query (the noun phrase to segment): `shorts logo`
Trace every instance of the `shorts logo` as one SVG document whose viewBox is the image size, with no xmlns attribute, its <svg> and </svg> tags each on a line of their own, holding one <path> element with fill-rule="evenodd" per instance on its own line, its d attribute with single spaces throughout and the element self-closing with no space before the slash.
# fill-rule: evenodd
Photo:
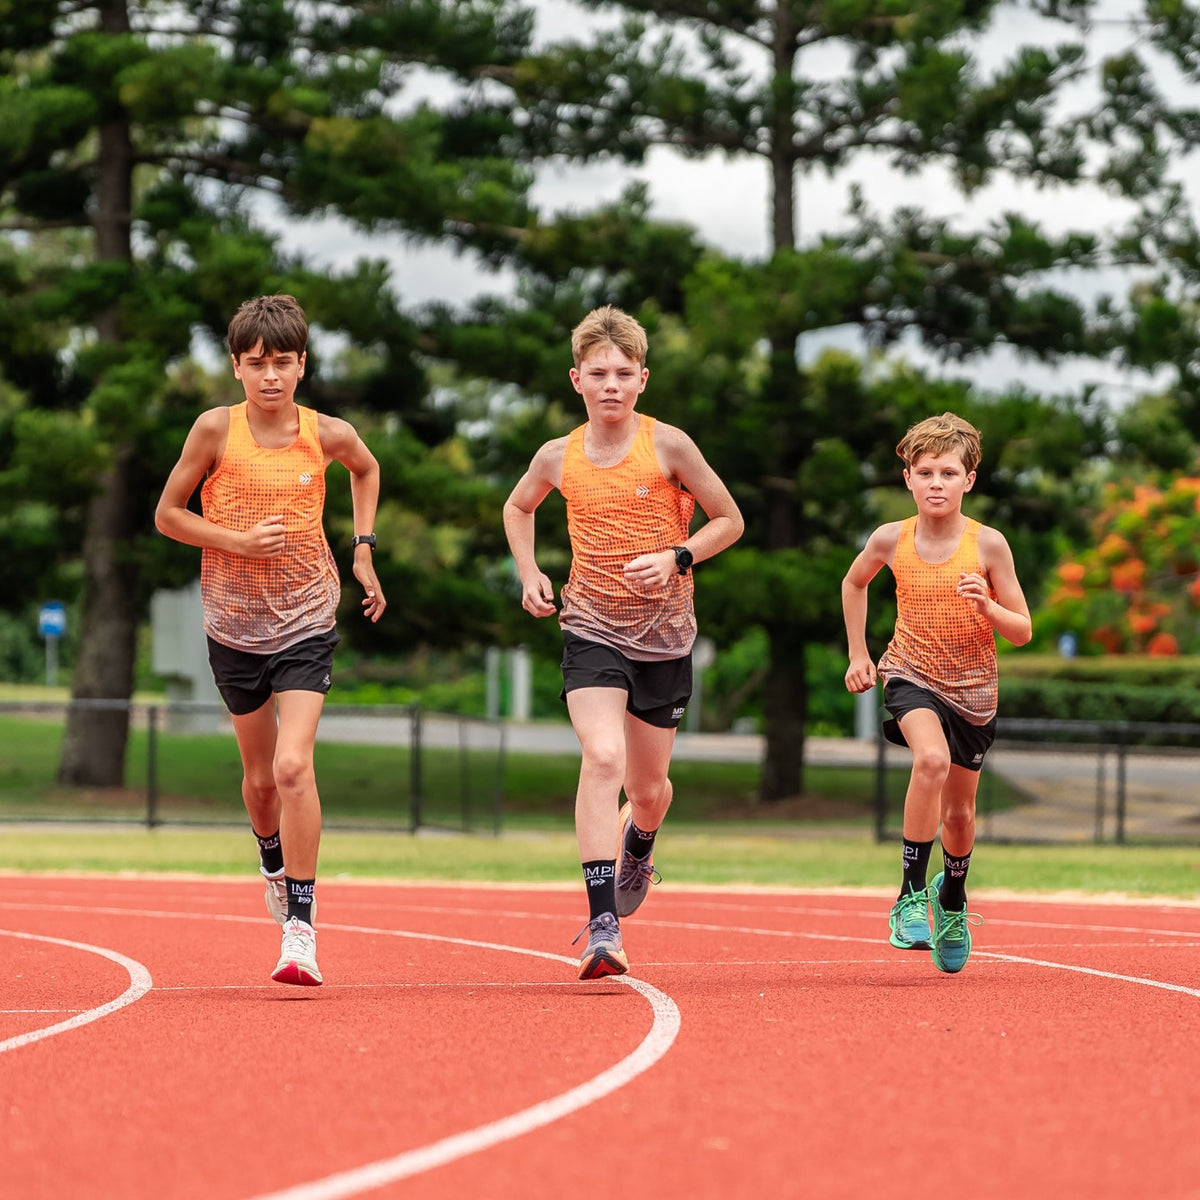
<svg viewBox="0 0 1200 1200">
<path fill-rule="evenodd" d="M 649 495 L 649 488 L 645 485 L 639 485 L 636 489 L 636 495 L 640 498 L 644 498 Z"/>
<path fill-rule="evenodd" d="M 672 712 L 672 720 L 679 720 L 684 714 L 686 710 L 685 706 L 678 707 L 675 707 Z"/>
<path fill-rule="evenodd" d="M 308 473 L 302 473 L 299 477 L 299 483 L 306 486 L 312 482 L 312 475 Z"/>
<path fill-rule="evenodd" d="M 331 675 L 328 673 L 326 673 L 322 680 L 322 684 L 325 688 L 329 688 L 331 685 Z"/>
<path fill-rule="evenodd" d="M 972 761 L 973 764 L 978 764 L 982 763 L 984 757 L 982 753 L 976 753 L 973 758 Z"/>
</svg>

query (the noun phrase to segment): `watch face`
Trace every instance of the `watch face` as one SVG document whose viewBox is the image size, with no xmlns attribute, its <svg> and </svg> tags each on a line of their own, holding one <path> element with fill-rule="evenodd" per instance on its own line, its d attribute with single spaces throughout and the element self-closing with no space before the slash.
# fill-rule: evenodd
<svg viewBox="0 0 1200 1200">
<path fill-rule="evenodd" d="M 675 549 L 675 554 L 678 570 L 684 571 L 690 568 L 693 562 L 693 556 L 690 551 L 683 547 L 679 547 Z"/>
</svg>

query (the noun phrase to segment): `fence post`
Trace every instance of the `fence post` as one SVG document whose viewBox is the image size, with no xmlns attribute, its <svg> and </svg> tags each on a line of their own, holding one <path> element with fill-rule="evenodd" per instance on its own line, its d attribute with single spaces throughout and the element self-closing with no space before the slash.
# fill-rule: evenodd
<svg viewBox="0 0 1200 1200">
<path fill-rule="evenodd" d="M 419 703 L 415 703 L 409 708 L 410 718 L 410 831 L 415 834 L 419 828 L 422 820 L 423 784 L 421 759 L 422 739 L 422 711 Z"/>
<path fill-rule="evenodd" d="M 147 815 L 146 820 L 147 828 L 152 829 L 158 824 L 157 811 L 158 786 L 157 779 L 157 728 L 158 706 L 150 705 L 147 711 Z"/>
<path fill-rule="evenodd" d="M 1096 794 L 1094 824 L 1094 842 L 1101 845 L 1104 840 L 1104 829 L 1107 743 L 1104 737 L 1104 732 L 1101 728 L 1101 741 L 1098 748 L 1097 761 Z"/>
<path fill-rule="evenodd" d="M 499 743 L 497 759 L 497 767 L 495 787 L 493 797 L 493 820 L 494 836 L 499 837 L 502 831 L 502 818 L 504 787 L 504 778 L 506 743 L 506 726 L 504 722 L 499 722 Z"/>
<path fill-rule="evenodd" d="M 875 833 L 877 843 L 883 843 L 886 839 L 886 809 L 887 805 L 886 784 L 886 743 L 881 726 L 878 726 L 876 737 L 875 817 Z"/>
<path fill-rule="evenodd" d="M 1125 723 L 1117 727 L 1116 755 L 1117 771 L 1116 794 L 1116 844 L 1123 844 L 1125 840 L 1126 808 L 1126 772 L 1127 744 Z"/>
</svg>

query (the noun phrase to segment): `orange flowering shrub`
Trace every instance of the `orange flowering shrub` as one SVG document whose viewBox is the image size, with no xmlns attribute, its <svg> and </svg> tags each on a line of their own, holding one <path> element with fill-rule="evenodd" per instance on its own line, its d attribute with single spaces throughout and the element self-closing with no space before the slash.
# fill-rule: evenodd
<svg viewBox="0 0 1200 1200">
<path fill-rule="evenodd" d="M 1071 631 L 1086 652 L 1155 654 L 1200 653 L 1200 477 L 1182 476 L 1162 487 L 1128 481 L 1104 487 L 1103 505 L 1094 522 L 1092 545 L 1060 562 L 1039 618 L 1039 630 L 1055 636 Z"/>
</svg>

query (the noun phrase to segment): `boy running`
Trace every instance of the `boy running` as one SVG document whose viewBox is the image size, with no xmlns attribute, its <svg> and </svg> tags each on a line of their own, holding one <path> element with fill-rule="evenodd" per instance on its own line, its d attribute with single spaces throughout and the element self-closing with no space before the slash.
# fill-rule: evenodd
<svg viewBox="0 0 1200 1200">
<path fill-rule="evenodd" d="M 901 949 L 930 949 L 937 969 L 954 974 L 965 966 L 971 950 L 970 926 L 980 919 L 967 911 L 965 884 L 974 842 L 976 793 L 982 762 L 995 737 L 998 684 L 995 633 L 1020 646 L 1031 639 L 1031 620 L 1006 539 L 1001 533 L 963 515 L 962 496 L 972 489 L 981 455 L 980 434 L 967 422 L 949 412 L 913 425 L 897 447 L 918 514 L 875 529 L 843 580 L 842 597 L 849 652 L 846 687 L 858 694 L 875 687 L 877 672 L 866 645 L 867 587 L 882 566 L 889 566 L 896 580 L 897 616 L 894 635 L 877 668 L 885 683 L 883 703 L 893 718 L 883 725 L 888 740 L 911 747 L 914 760 L 903 809 L 903 882 L 889 918 L 891 944 Z M 944 869 L 926 886 L 927 866 L 940 823 Z"/>
<path fill-rule="evenodd" d="M 293 396 L 305 370 L 308 329 L 304 312 L 292 296 L 276 295 L 245 301 L 229 324 L 228 341 L 234 373 L 246 392 L 243 403 L 206 410 L 194 423 L 156 508 L 156 526 L 164 535 L 202 549 L 201 588 L 205 628 L 214 680 L 231 715 L 243 768 L 242 795 L 258 845 L 268 910 L 282 928 L 281 954 L 271 976 L 282 984 L 321 985 L 315 950 L 315 885 L 322 816 L 312 760 L 316 731 L 331 677 L 341 583 L 323 529 L 326 466 L 335 459 L 349 470 L 354 519 L 353 572 L 365 590 L 363 614 L 376 623 L 387 606 L 373 566 L 374 526 L 380 479 L 378 463 L 349 423 L 297 405 Z M 200 481 L 203 517 L 187 508 Z"/>
<path fill-rule="evenodd" d="M 522 606 L 537 618 L 555 614 L 553 586 L 535 560 L 534 514 L 552 488 L 565 498 L 573 564 L 562 592 L 563 696 L 582 750 L 576 802 L 576 832 L 589 907 L 588 938 L 578 973 L 583 981 L 626 972 L 628 968 L 618 921 L 636 910 L 657 878 L 651 861 L 655 838 L 673 797 L 668 772 L 676 732 L 692 690 L 691 650 L 696 634 L 691 566 L 730 546 L 742 534 L 743 520 L 729 492 L 686 433 L 634 410 L 648 379 L 646 334 L 639 322 L 620 310 L 609 305 L 591 312 L 573 331 L 571 383 L 583 399 L 588 421 L 568 435 L 543 444 L 504 505 L 505 530 L 522 587 Z M 697 502 L 709 520 L 692 535 L 688 530 Z M 618 811 L 622 786 L 628 802 Z"/>
</svg>

